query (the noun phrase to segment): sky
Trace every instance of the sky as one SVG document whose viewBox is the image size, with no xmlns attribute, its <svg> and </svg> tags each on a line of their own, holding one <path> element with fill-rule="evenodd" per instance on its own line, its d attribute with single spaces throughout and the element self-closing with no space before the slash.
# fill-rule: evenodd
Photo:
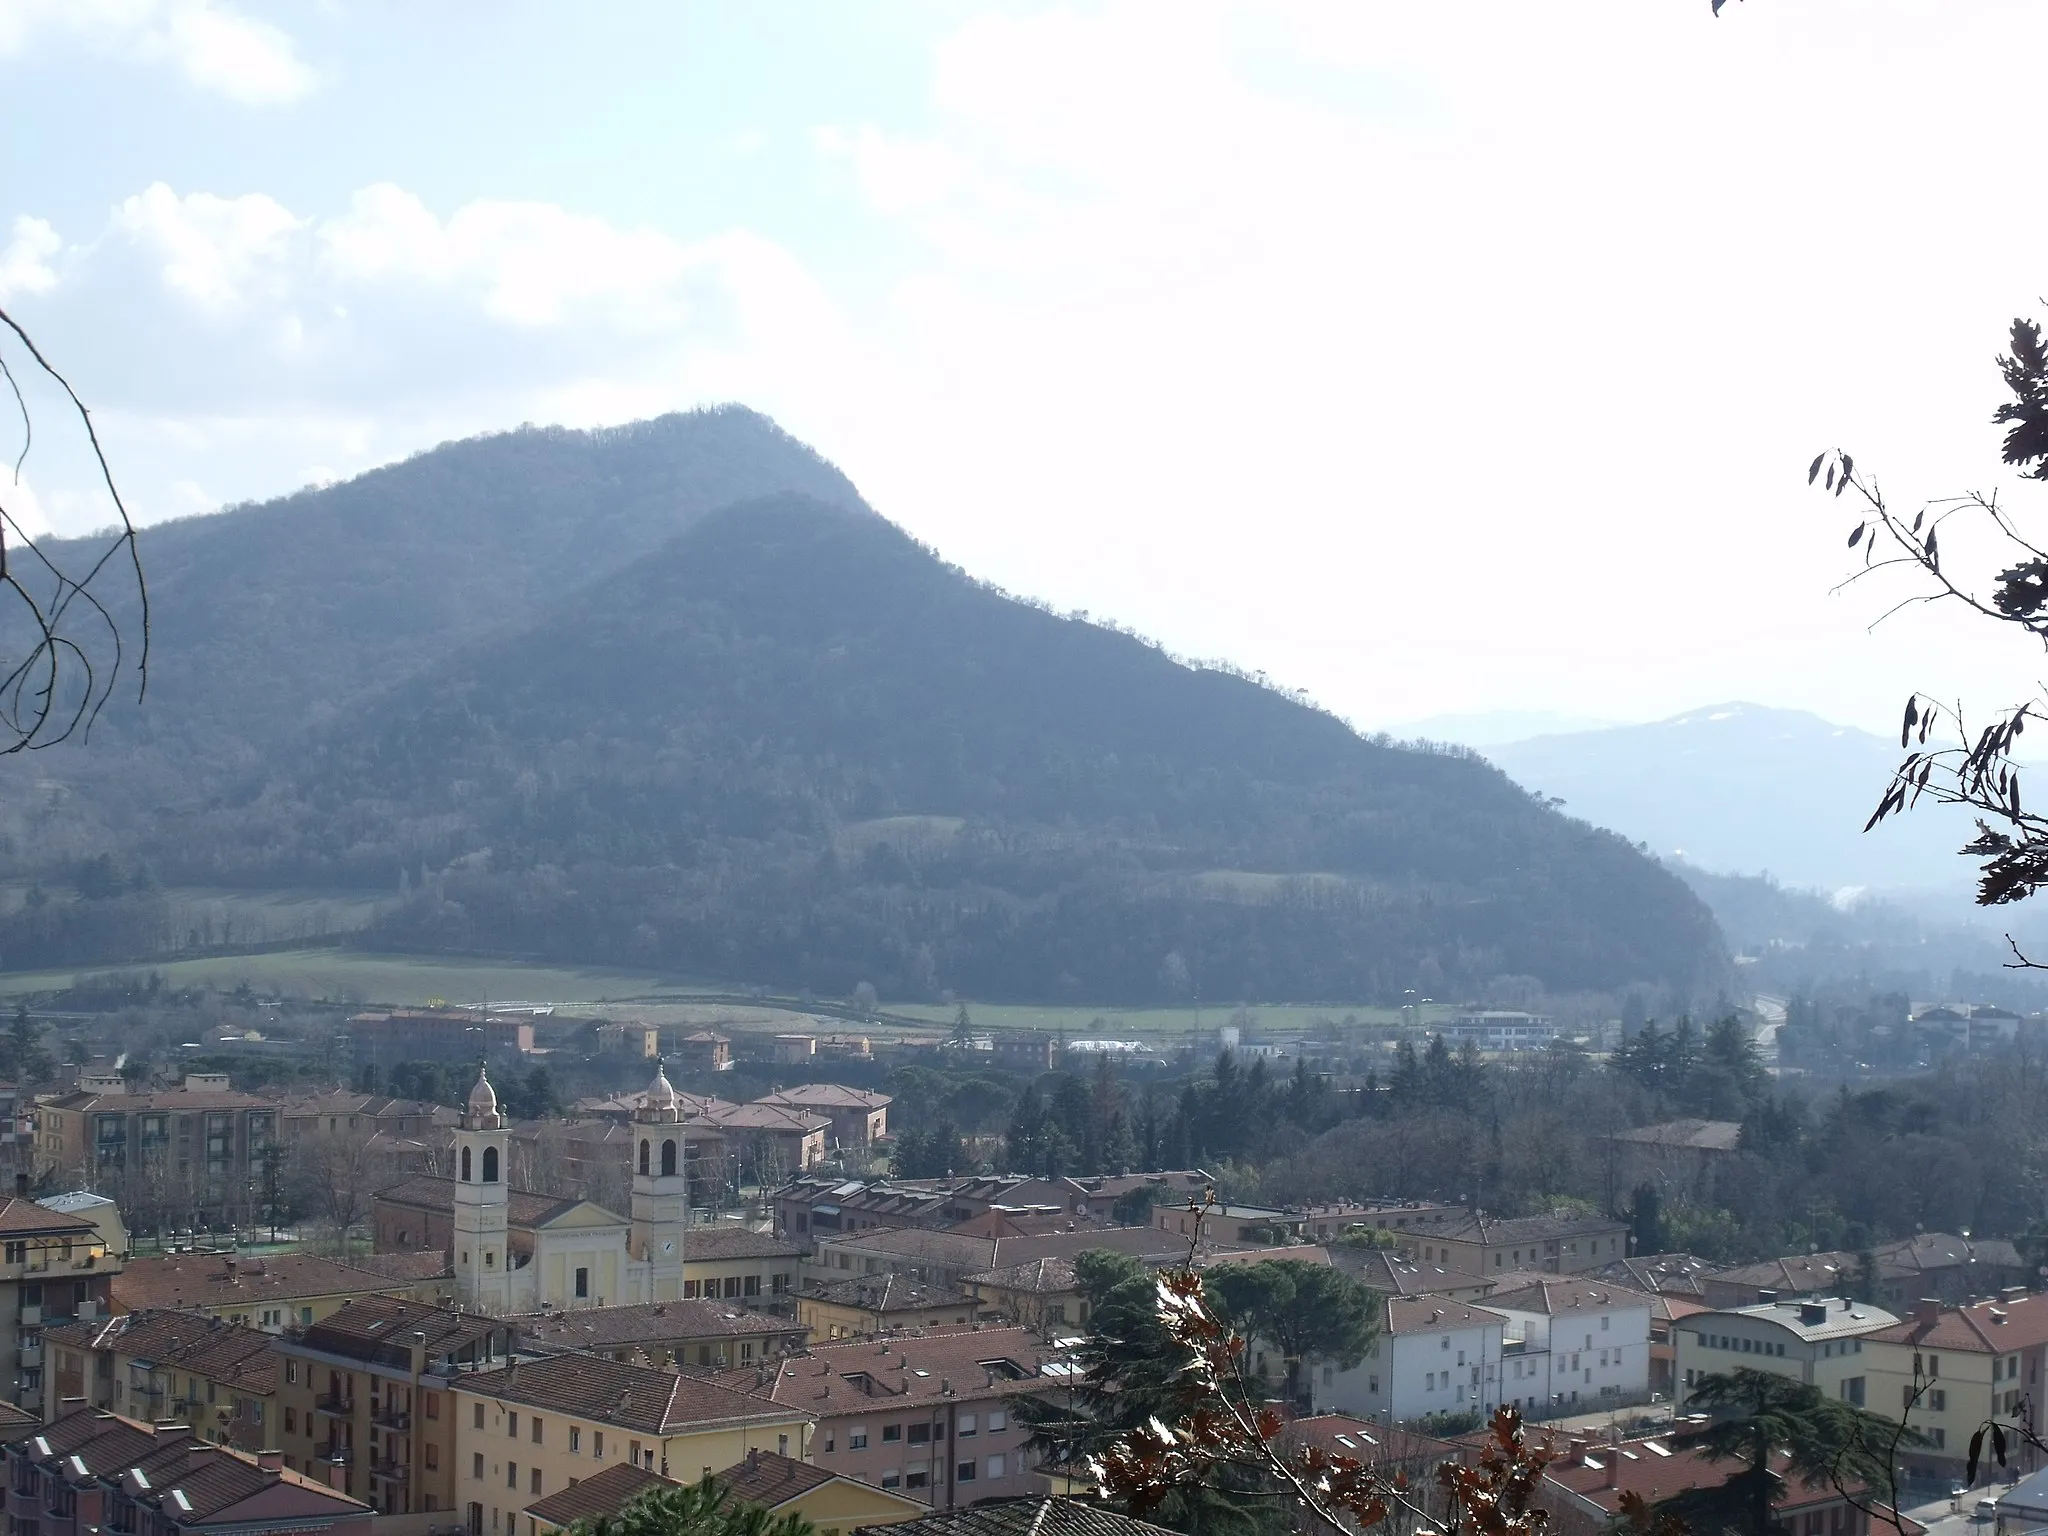
<svg viewBox="0 0 2048 1536">
<path fill-rule="evenodd" d="M 535 421 L 593 426 L 731 399 L 762 409 L 845 469 L 877 509 L 980 577 L 1269 675 L 1368 727 L 1457 712 L 1643 721 L 1738 698 L 1886 731 L 1911 687 L 1983 708 L 2023 697 L 2048 665 L 1983 622 L 1921 609 L 1869 626 L 1907 587 L 1865 583 L 1841 593 L 1850 515 L 1804 483 L 1816 451 L 1847 446 L 1900 503 L 1994 488 L 2023 515 L 2048 496 L 1997 465 L 1995 355 L 2015 314 L 2048 314 L 2048 210 L 2030 182 L 2037 93 L 2024 65 L 2048 52 L 2048 8 L 2033 0 L 1729 0 L 1629 0 L 1046 5 L 325 0 L 0 0 L 0 300 L 73 378 L 139 518 L 188 515 L 353 474 L 448 439 Z M 23 521 L 75 533 L 109 521 L 79 454 L 38 395 L 39 438 L 3 503 Z"/>
</svg>

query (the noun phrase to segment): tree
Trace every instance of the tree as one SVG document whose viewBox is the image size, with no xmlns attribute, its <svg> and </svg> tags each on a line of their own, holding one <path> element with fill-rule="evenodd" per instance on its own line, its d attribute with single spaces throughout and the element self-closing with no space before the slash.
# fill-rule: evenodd
<svg viewBox="0 0 2048 1536">
<path fill-rule="evenodd" d="M 367 1212 L 376 1181 L 370 1129 L 358 1127 L 316 1132 L 299 1140 L 292 1153 L 291 1184 L 294 1205 L 332 1225 L 337 1252 L 346 1252 L 350 1231 Z"/>
<path fill-rule="evenodd" d="M 1286 1363 L 1285 1392 L 1288 1402 L 1302 1403 L 1303 1367 L 1318 1359 L 1334 1361 L 1342 1370 L 1358 1366 L 1378 1334 L 1376 1296 L 1352 1276 L 1333 1267 L 1293 1259 L 1216 1265 L 1204 1275 L 1205 1287 L 1225 1317 L 1250 1338 L 1271 1342 Z"/>
<path fill-rule="evenodd" d="M 1630 1241 L 1631 1252 L 1637 1254 L 1654 1254 L 1666 1251 L 1661 1197 L 1655 1186 L 1646 1182 L 1637 1186 L 1633 1192 L 1628 1217 L 1631 1226 Z"/>
<path fill-rule="evenodd" d="M 627 1503 L 616 1515 L 576 1522 L 568 1528 L 572 1536 L 814 1536 L 814 1526 L 795 1511 L 775 1518 L 765 1508 L 736 1500 L 729 1487 L 708 1474 L 698 1483 L 655 1488 Z"/>
<path fill-rule="evenodd" d="M 0 1041 L 0 1074 L 27 1086 L 47 1081 L 53 1075 L 54 1065 L 50 1053 L 41 1043 L 45 1027 L 34 1020 L 25 1000 L 17 1003 L 6 1037 Z"/>
<path fill-rule="evenodd" d="M 1909 517 L 1882 494 L 1874 476 L 1857 470 L 1853 456 L 1837 448 L 1815 455 L 1807 478 L 1838 499 L 1853 490 L 1857 520 L 1846 541 L 1862 562 L 1843 586 L 1886 572 L 1909 572 L 1917 586 L 1884 613 L 1919 604 L 1949 604 L 2015 630 L 2048 649 L 2048 554 L 1994 492 L 1971 492 L 1925 503 Z M 1977 901 L 1986 907 L 2024 900 L 2048 884 L 2048 819 L 2028 806 L 2021 793 L 2023 769 L 2014 752 L 2028 720 L 2048 721 L 2048 697 L 2039 696 L 1973 722 L 1961 704 L 1949 704 L 1917 690 L 1906 699 L 1900 733 L 1902 759 L 1865 826 L 1866 830 L 1922 801 L 1967 806 L 1977 817 L 1978 835 L 1960 851 L 1981 861 Z M 1992 422 L 2007 427 L 2001 460 L 2027 480 L 2048 482 L 2048 353 L 2038 323 L 2018 317 L 2010 324 L 2009 351 L 1996 360 L 2008 395 L 1992 412 Z M 2008 938 L 2018 966 L 2035 966 Z"/>
<path fill-rule="evenodd" d="M 1706 1377 L 1688 1392 L 1688 1404 L 1714 1418 L 1707 1427 L 1678 1436 L 1678 1445 L 1698 1448 L 1711 1461 L 1737 1461 L 1741 1466 L 1720 1485 L 1691 1490 L 1668 1502 L 1667 1507 L 1700 1536 L 1730 1530 L 1746 1536 L 1775 1536 L 1773 1505 L 1785 1494 L 1789 1476 L 1809 1487 L 1832 1486 L 1843 1492 L 1861 1485 L 1895 1508 L 1894 1469 L 1896 1446 L 1911 1433 L 1905 1425 L 1827 1397 L 1816 1386 L 1768 1372 L 1745 1368 Z M 1779 1455 L 1786 1457 L 1782 1474 L 1773 1464 Z"/>
</svg>

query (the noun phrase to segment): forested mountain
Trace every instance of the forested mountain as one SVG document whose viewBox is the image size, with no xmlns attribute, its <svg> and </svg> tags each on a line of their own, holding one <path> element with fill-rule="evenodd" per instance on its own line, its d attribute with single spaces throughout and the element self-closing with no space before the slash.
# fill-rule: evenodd
<svg viewBox="0 0 2048 1536">
<path fill-rule="evenodd" d="M 160 677 L 210 665 L 219 675 L 164 683 L 149 713 L 192 707 L 184 786 L 149 786 L 159 809 L 123 845 L 167 882 L 351 886 L 410 894 L 373 937 L 382 944 L 630 963 L 842 993 L 866 979 L 888 996 L 1064 997 L 1119 1003 L 1166 997 L 1378 999 L 1411 987 L 1454 997 L 1508 974 L 1567 989 L 1648 985 L 1679 999 L 1712 992 L 1729 974 L 1712 916 L 1681 882 L 1619 838 L 1558 815 L 1471 754 L 1399 749 L 1245 679 L 1188 667 L 1134 638 L 1015 601 L 949 567 L 863 506 L 840 477 L 757 418 L 727 412 L 600 437 L 535 432 L 459 445 L 336 489 L 233 515 L 269 562 L 234 564 L 235 542 L 165 563 L 166 604 L 235 569 L 216 605 L 261 612 L 163 622 Z M 133 728 L 92 748 L 106 764 L 59 799 L 92 802 L 154 751 Z M 296 611 L 326 560 L 339 562 L 347 590 Z M 17 868 L 39 861 L 32 825 L 13 844 Z M 458 531 L 416 529 L 452 506 Z M 304 559 L 289 554 L 305 527 L 318 533 Z M 664 511 L 663 474 L 680 484 Z"/>
</svg>

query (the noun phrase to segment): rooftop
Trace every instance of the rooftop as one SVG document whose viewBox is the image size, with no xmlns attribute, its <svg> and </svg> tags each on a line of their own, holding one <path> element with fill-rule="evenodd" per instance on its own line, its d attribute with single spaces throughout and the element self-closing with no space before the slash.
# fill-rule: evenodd
<svg viewBox="0 0 2048 1536">
<path fill-rule="evenodd" d="M 466 1314 L 399 1298 L 366 1295 L 345 1301 L 339 1309 L 294 1334 L 295 1342 L 310 1350 L 366 1361 L 388 1358 L 397 1350 L 409 1361 L 413 1344 L 424 1343 L 428 1360 L 462 1353 L 490 1340 L 502 1325 L 475 1313 Z"/>
<path fill-rule="evenodd" d="M 1283 1431 L 1283 1437 L 1298 1444 L 1318 1446 L 1331 1454 L 1347 1456 L 1367 1466 L 1458 1460 L 1462 1449 L 1452 1442 L 1404 1429 L 1340 1414 L 1322 1414 L 1291 1419 Z"/>
<path fill-rule="evenodd" d="M 688 1299 L 677 1301 L 527 1314 L 502 1319 L 516 1332 L 522 1346 L 544 1351 L 601 1348 L 676 1340 L 802 1333 L 802 1329 L 789 1321 L 747 1311 L 715 1301 Z"/>
<path fill-rule="evenodd" d="M 525 1513 L 541 1524 L 562 1526 L 614 1516 L 637 1497 L 656 1488 L 676 1486 L 671 1480 L 622 1460 L 589 1477 L 572 1484 L 526 1506 Z"/>
<path fill-rule="evenodd" d="M 202 1312 L 155 1310 L 125 1314 L 105 1321 L 77 1322 L 46 1329 L 46 1341 L 84 1351 L 107 1350 L 152 1365 L 175 1365 L 181 1370 L 219 1382 L 234 1382 L 260 1395 L 274 1391 L 276 1370 L 273 1336 L 241 1324 L 229 1324 Z"/>
<path fill-rule="evenodd" d="M 808 1354 L 763 1367 L 722 1373 L 716 1380 L 762 1393 L 794 1409 L 821 1416 L 874 1410 L 879 1401 L 933 1399 L 964 1401 L 1008 1397 L 1018 1392 L 1017 1382 L 1034 1380 L 1058 1353 L 1025 1328 L 988 1328 L 965 1325 L 928 1329 L 920 1333 L 815 1346 Z"/>
<path fill-rule="evenodd" d="M 695 1429 L 762 1423 L 787 1423 L 793 1412 L 808 1412 L 806 1404 L 779 1406 L 767 1397 L 709 1378 L 679 1375 L 584 1354 L 563 1354 L 524 1361 L 493 1371 L 464 1376 L 456 1384 L 458 1391 L 540 1408 L 654 1434 L 676 1434 Z"/>
<path fill-rule="evenodd" d="M 683 1235 L 683 1248 L 686 1261 L 707 1261 L 778 1257 L 800 1257 L 804 1251 L 801 1245 L 787 1239 L 730 1224 L 690 1226 Z"/>
<path fill-rule="evenodd" d="M 378 1191 L 376 1200 L 407 1205 L 430 1211 L 453 1211 L 455 1178 L 447 1176 L 418 1174 Z M 585 1203 L 581 1197 L 556 1197 L 507 1185 L 508 1222 L 513 1226 L 538 1227 Z"/>
<path fill-rule="evenodd" d="M 754 1102 L 784 1107 L 850 1110 L 873 1110 L 885 1108 L 893 1102 L 891 1095 L 829 1083 L 810 1083 L 796 1085 L 763 1096 Z"/>
<path fill-rule="evenodd" d="M 1591 1311 L 1612 1308 L 1652 1307 L 1653 1299 L 1650 1295 L 1595 1280 L 1578 1277 L 1547 1277 L 1532 1284 L 1512 1290 L 1495 1291 L 1485 1298 L 1489 1308 L 1550 1315 L 1556 1315 L 1576 1309 Z"/>
<path fill-rule="evenodd" d="M 1506 1319 L 1498 1312 L 1441 1297 L 1387 1298 L 1384 1303 L 1384 1331 L 1389 1335 L 1428 1333 L 1505 1324 Z"/>
<path fill-rule="evenodd" d="M 112 1300 L 126 1311 L 225 1306 L 243 1303 L 259 1305 L 266 1301 L 396 1289 L 400 1284 L 387 1276 L 335 1260 L 309 1254 L 283 1254 L 251 1259 L 223 1253 L 188 1253 L 133 1258 L 111 1281 Z"/>
<path fill-rule="evenodd" d="M 966 1275 L 965 1281 L 993 1288 L 1035 1294 L 1058 1294 L 1074 1291 L 1078 1284 L 1075 1266 L 1069 1258 L 1045 1257 Z"/>
<path fill-rule="evenodd" d="M 1025 1497 L 1016 1499 L 983 1501 L 967 1508 L 947 1511 L 896 1524 L 860 1528 L 853 1536 L 981 1536 L 1172 1536 L 1166 1528 L 1112 1512 L 1096 1501 L 1070 1498 Z"/>
<path fill-rule="evenodd" d="M 893 1312 L 911 1312 L 944 1307 L 972 1307 L 973 1299 L 961 1290 L 950 1286 L 913 1280 L 900 1274 L 878 1274 L 852 1277 L 822 1285 L 807 1298 L 884 1315 Z"/>
<path fill-rule="evenodd" d="M 1449 1220 L 1431 1227 L 1429 1238 L 1492 1244 L 1555 1240 L 1581 1236 L 1614 1234 L 1627 1230 L 1626 1223 L 1615 1219 L 1550 1216 L 1542 1215 L 1503 1219 L 1482 1214 Z"/>
<path fill-rule="evenodd" d="M 55 1239 L 71 1235 L 89 1238 L 98 1232 L 92 1222 L 79 1214 L 63 1212 L 25 1198 L 7 1197 L 0 1205 L 0 1233 L 10 1237 L 47 1236 Z"/>
<path fill-rule="evenodd" d="M 789 1501 L 835 1480 L 839 1474 L 771 1451 L 753 1450 L 747 1458 L 716 1474 L 718 1480 L 726 1484 L 740 1500 L 772 1510 Z"/>
<path fill-rule="evenodd" d="M 1737 1316 L 1774 1324 L 1808 1341 L 1874 1334 L 1900 1321 L 1894 1314 L 1870 1304 L 1836 1298 L 1807 1301 L 1790 1300 L 1703 1312 L 1697 1316 Z"/>
<path fill-rule="evenodd" d="M 1741 1463 L 1709 1460 L 1698 1448 L 1677 1448 L 1667 1436 L 1654 1438 L 1588 1447 L 1581 1458 L 1561 1455 L 1546 1468 L 1545 1478 L 1612 1515 L 1620 1513 L 1622 1496 L 1634 1493 L 1653 1503 L 1695 1487 L 1722 1484 Z M 1839 1502 L 1842 1496 L 1831 1486 L 1808 1487 L 1795 1477 L 1783 1477 L 1783 1490 L 1772 1506 L 1778 1512 Z M 1790 1471 L 1791 1454 L 1782 1450 L 1774 1455 L 1774 1469 L 1783 1474 Z"/>
<path fill-rule="evenodd" d="M 1929 1322 L 1916 1315 L 1870 1336 L 1882 1341 L 1960 1351 L 1997 1354 L 2048 1343 L 2048 1294 L 2034 1293 L 1939 1310 Z"/>
</svg>

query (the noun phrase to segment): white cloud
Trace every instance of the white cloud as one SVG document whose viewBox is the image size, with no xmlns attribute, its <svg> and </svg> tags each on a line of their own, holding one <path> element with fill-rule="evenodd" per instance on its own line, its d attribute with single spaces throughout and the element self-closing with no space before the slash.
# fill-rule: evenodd
<svg viewBox="0 0 2048 1536">
<path fill-rule="evenodd" d="M 228 198 L 205 193 L 179 195 L 161 181 L 122 202 L 114 212 L 110 228 L 150 251 L 161 262 L 160 275 L 166 286 L 207 309 L 220 309 L 258 297 L 258 291 L 276 293 L 307 224 L 273 199 L 257 193 Z"/>
<path fill-rule="evenodd" d="M 62 249 L 62 241 L 52 226 L 45 220 L 19 215 L 13 222 L 11 241 L 0 251 L 0 303 L 22 294 L 45 293 L 57 283 L 57 274 L 49 260 Z"/>
<path fill-rule="evenodd" d="M 820 126 L 813 133 L 813 144 L 824 159 L 849 166 L 868 205 L 877 213 L 893 216 L 928 207 L 958 189 L 968 174 L 967 162 L 940 143 L 884 133 L 871 123 L 851 129 L 835 125 Z"/>
<path fill-rule="evenodd" d="M 288 103 L 302 98 L 318 84 L 314 71 L 301 59 L 291 38 L 281 30 L 220 0 L 0 0 L 0 58 L 22 55 L 43 37 L 67 37 L 99 52 L 147 64 L 172 66 L 193 86 L 250 106 Z"/>
</svg>

